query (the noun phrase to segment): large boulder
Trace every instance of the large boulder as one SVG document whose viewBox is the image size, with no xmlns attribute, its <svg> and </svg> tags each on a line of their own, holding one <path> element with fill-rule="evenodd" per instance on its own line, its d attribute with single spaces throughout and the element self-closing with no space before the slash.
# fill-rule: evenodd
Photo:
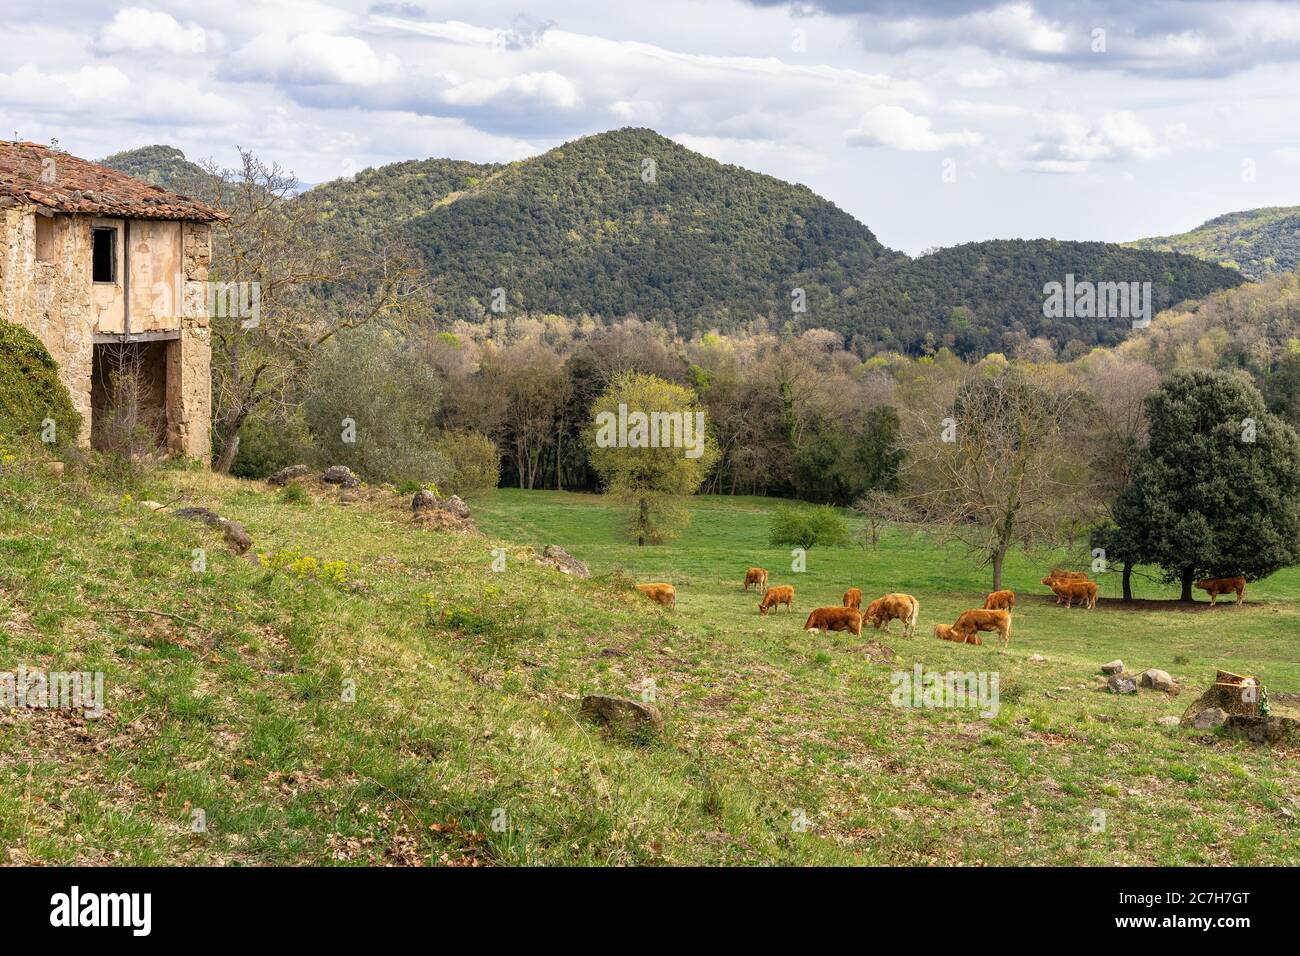
<svg viewBox="0 0 1300 956">
<path fill-rule="evenodd" d="M 412 498 L 411 507 L 412 511 L 417 513 L 437 507 L 438 503 L 437 497 L 429 489 L 419 489 Z"/>
<path fill-rule="evenodd" d="M 321 481 L 327 484 L 337 485 L 346 488 L 354 488 L 360 485 L 360 479 L 356 477 L 349 467 L 340 465 L 333 465 L 326 469 L 321 476 Z"/>
<path fill-rule="evenodd" d="M 227 543 L 232 547 L 236 554 L 244 554 L 252 548 L 252 540 L 243 527 L 239 522 L 227 519 L 220 519 L 219 526 Z"/>
<path fill-rule="evenodd" d="M 1216 707 L 1210 707 L 1202 710 L 1194 716 L 1191 722 L 1192 727 L 1199 730 L 1207 730 L 1214 729 L 1224 724 L 1229 716 L 1224 709 Z"/>
<path fill-rule="evenodd" d="M 582 701 L 580 712 L 583 717 L 617 732 L 634 735 L 646 735 L 660 732 L 663 727 L 663 718 L 655 704 L 617 697 L 593 694 L 585 696 Z"/>
<path fill-rule="evenodd" d="M 543 549 L 540 556 L 536 559 L 538 563 L 556 570 L 583 579 L 590 578 L 590 572 L 585 563 L 575 558 L 561 547 L 549 543 Z"/>
<path fill-rule="evenodd" d="M 1159 690 L 1172 695 L 1176 695 L 1180 692 L 1180 688 L 1176 681 L 1165 671 L 1151 667 L 1139 676 L 1139 686 Z"/>
<path fill-rule="evenodd" d="M 305 464 L 294 464 L 277 471 L 267 478 L 267 482 L 274 486 L 283 486 L 288 484 L 291 480 L 307 476 L 310 471 L 309 466 Z"/>
<path fill-rule="evenodd" d="M 1111 692 L 1121 694 L 1134 694 L 1137 690 L 1137 683 L 1135 679 L 1132 675 L 1120 673 L 1110 675 L 1107 681 L 1107 689 Z"/>
</svg>

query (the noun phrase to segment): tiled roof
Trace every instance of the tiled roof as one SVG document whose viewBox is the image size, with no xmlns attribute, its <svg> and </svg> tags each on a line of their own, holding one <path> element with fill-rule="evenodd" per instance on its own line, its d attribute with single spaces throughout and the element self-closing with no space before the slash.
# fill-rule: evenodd
<svg viewBox="0 0 1300 956">
<path fill-rule="evenodd" d="M 141 181 L 117 171 L 35 143 L 0 141 L 0 206 L 17 202 L 32 203 L 63 212 L 140 219 L 180 220 L 208 222 L 226 219 L 225 215 L 207 204 Z"/>
</svg>

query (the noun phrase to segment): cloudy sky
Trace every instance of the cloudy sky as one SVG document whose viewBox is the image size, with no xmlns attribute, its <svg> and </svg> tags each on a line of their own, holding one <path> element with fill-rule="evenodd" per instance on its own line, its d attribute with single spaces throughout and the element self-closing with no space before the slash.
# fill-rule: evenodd
<svg viewBox="0 0 1300 956">
<path fill-rule="evenodd" d="M 0 130 L 91 158 L 156 142 L 228 164 L 242 145 L 293 169 L 304 182 L 319 182 L 392 161 L 438 156 L 500 162 L 532 155 L 578 136 L 622 126 L 648 126 L 701 153 L 807 185 L 866 222 L 887 245 L 909 252 L 995 236 L 1114 240 L 1181 231 L 1223 211 L 1300 202 L 1300 3 L 1140 0 L 808 0 L 543 0 L 428 2 L 325 0 L 184 0 L 118 5 L 110 0 L 4 0 L 0 27 Z"/>
</svg>

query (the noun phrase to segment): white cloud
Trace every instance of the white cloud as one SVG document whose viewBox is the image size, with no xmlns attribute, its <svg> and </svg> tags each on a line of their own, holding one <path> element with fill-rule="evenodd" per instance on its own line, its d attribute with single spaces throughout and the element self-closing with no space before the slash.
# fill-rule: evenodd
<svg viewBox="0 0 1300 956">
<path fill-rule="evenodd" d="M 200 54 L 208 49 L 208 37 L 204 28 L 192 23 L 182 24 L 169 14 L 136 7 L 128 7 L 118 11 L 111 22 L 100 29 L 92 43 L 95 52 L 102 54 L 155 51 L 177 55 Z"/>
<path fill-rule="evenodd" d="M 905 151 L 934 151 L 947 148 L 979 145 L 983 137 L 978 133 L 967 130 L 948 133 L 934 132 L 929 118 L 913 114 L 901 106 L 882 105 L 875 107 L 862 116 L 857 127 L 846 132 L 846 141 L 853 146 L 889 147 Z"/>
<path fill-rule="evenodd" d="M 318 32 L 306 32 L 291 36 L 280 33 L 261 33 L 233 53 L 227 63 L 226 73 L 232 79 L 306 85 L 335 84 L 365 87 L 395 80 L 400 75 L 400 62 L 395 55 L 378 53 L 365 41 L 353 36 L 341 36 Z"/>
<path fill-rule="evenodd" d="M 1118 111 L 1103 114 L 1099 120 L 1091 121 L 1077 113 L 1039 113 L 1040 132 L 1025 152 L 1028 167 L 1039 171 L 1076 173 L 1086 172 L 1093 161 L 1152 160 L 1168 156 L 1174 148 L 1187 145 L 1188 130 L 1185 124 L 1172 124 L 1165 129 L 1163 136 L 1158 136 L 1129 111 Z"/>
</svg>

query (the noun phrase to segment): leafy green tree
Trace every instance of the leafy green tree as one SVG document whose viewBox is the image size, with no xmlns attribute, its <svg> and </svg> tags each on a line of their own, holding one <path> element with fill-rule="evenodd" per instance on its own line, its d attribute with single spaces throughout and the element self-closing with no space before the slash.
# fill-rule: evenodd
<svg viewBox="0 0 1300 956">
<path fill-rule="evenodd" d="M 1160 567 L 1167 581 L 1180 583 L 1182 601 L 1192 601 L 1192 586 L 1198 578 L 1242 575 L 1251 581 L 1300 562 L 1300 439 L 1291 427 L 1266 409 L 1262 396 L 1244 373 L 1186 369 L 1174 371 L 1146 401 L 1150 441 L 1115 509 L 1116 524 L 1124 531 L 1120 549 L 1136 559 Z"/>
<path fill-rule="evenodd" d="M 690 522 L 684 499 L 698 490 L 718 458 L 716 443 L 705 425 L 703 410 L 692 390 L 643 373 L 627 372 L 618 374 L 592 405 L 591 426 L 583 435 L 591 465 L 602 481 L 607 497 L 625 513 L 627 533 L 640 546 L 670 541 Z M 638 427 L 641 415 L 649 423 L 643 432 Z M 676 433 L 671 430 L 673 421 L 679 423 Z"/>
<path fill-rule="evenodd" d="M 779 505 L 773 513 L 770 525 L 770 543 L 776 546 L 788 545 L 810 550 L 816 545 L 831 546 L 842 546 L 850 540 L 847 523 L 835 508 L 825 505 L 814 507 L 791 505 Z"/>
</svg>

